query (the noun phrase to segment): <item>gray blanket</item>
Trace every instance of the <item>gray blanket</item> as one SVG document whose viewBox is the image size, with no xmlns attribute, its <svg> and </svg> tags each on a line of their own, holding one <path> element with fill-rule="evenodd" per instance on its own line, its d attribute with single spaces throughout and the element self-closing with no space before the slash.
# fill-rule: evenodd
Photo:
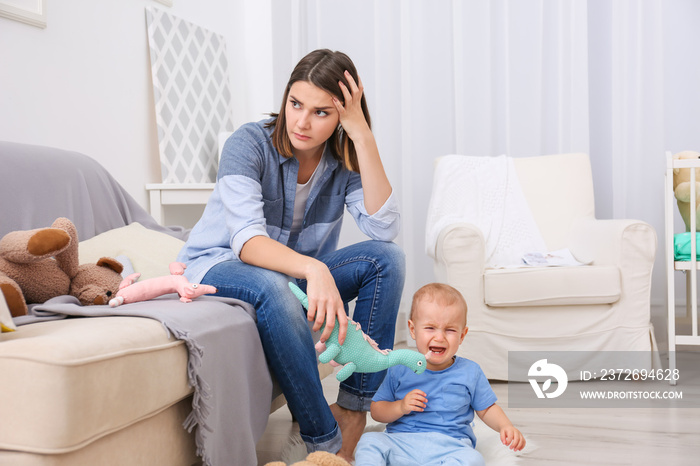
<svg viewBox="0 0 700 466">
<path fill-rule="evenodd" d="M 193 409 L 185 423 L 185 428 L 195 431 L 197 454 L 201 456 L 205 465 L 257 465 L 255 446 L 266 427 L 272 395 L 272 384 L 254 319 L 254 309 L 249 304 L 233 299 L 204 296 L 186 304 L 179 302 L 177 295 L 168 295 L 150 301 L 128 304 L 113 308 L 106 306 L 81 306 L 76 298 L 69 296 L 56 297 L 43 304 L 30 305 L 30 315 L 14 319 L 18 325 L 73 316 L 87 317 L 120 315 L 152 318 L 162 322 L 166 332 L 185 342 L 189 351 L 188 374 L 190 385 L 194 388 Z"/>
<path fill-rule="evenodd" d="M 166 233 L 185 241 L 190 231 L 178 226 L 164 227 L 159 225 L 111 175 L 95 160 L 81 153 L 47 147 L 0 141 L 0 170 L 2 181 L 0 188 L 0 238 L 10 231 L 49 227 L 57 217 L 68 217 L 76 226 L 80 241 L 86 240 L 101 233 L 137 222 L 147 228 Z"/>
</svg>

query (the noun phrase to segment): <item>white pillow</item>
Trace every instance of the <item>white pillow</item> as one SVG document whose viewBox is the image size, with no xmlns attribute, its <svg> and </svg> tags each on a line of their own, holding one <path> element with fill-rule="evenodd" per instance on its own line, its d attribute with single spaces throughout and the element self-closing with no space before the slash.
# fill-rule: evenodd
<svg viewBox="0 0 700 466">
<path fill-rule="evenodd" d="M 79 264 L 94 263 L 101 257 L 115 257 L 123 255 L 129 258 L 135 271 L 141 273 L 141 280 L 160 276 L 169 275 L 169 264 L 175 260 L 185 242 L 166 234 L 148 229 L 138 223 L 133 223 L 125 227 L 117 228 L 80 242 L 79 247 Z"/>
</svg>

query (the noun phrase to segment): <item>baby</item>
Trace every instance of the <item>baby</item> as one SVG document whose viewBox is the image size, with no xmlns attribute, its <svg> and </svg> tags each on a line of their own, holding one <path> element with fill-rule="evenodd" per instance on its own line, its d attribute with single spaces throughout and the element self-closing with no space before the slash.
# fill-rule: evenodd
<svg viewBox="0 0 700 466">
<path fill-rule="evenodd" d="M 417 375 L 403 366 L 390 367 L 384 381 L 373 398 L 371 409 L 371 418 L 387 424 L 386 432 L 371 432 L 363 435 L 357 447 L 356 466 L 399 465 L 485 465 L 481 454 L 475 450 L 476 439 L 470 425 L 476 412 L 484 423 L 500 434 L 502 443 L 515 451 L 523 450 L 526 442 L 520 431 L 514 427 L 504 412 L 496 403 L 496 397 L 479 365 L 474 362 L 455 355 L 467 332 L 467 305 L 462 295 L 450 285 L 432 283 L 421 288 L 414 294 L 408 327 L 418 350 L 426 355 L 427 368 L 423 374 Z"/>
</svg>

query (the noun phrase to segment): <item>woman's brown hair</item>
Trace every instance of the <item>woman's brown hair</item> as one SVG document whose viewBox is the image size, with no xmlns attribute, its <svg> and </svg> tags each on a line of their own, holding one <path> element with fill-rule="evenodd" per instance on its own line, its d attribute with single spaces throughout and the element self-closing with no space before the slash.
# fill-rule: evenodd
<svg viewBox="0 0 700 466">
<path fill-rule="evenodd" d="M 351 59 L 345 53 L 324 49 L 320 49 L 311 52 L 301 59 L 294 69 L 287 84 L 279 113 L 272 113 L 273 120 L 265 126 L 274 128 L 272 134 L 272 143 L 279 153 L 286 157 L 291 157 L 293 153 L 293 147 L 286 130 L 286 120 L 285 109 L 290 89 L 295 82 L 302 81 L 310 83 L 334 96 L 344 104 L 344 97 L 339 84 L 339 80 L 350 90 L 350 86 L 343 72 L 348 71 L 356 83 L 359 83 L 357 71 Z M 356 150 L 352 141 L 339 125 L 328 141 L 334 157 L 348 169 L 354 171 L 359 172 Z M 364 92 L 361 99 L 362 110 L 368 124 L 371 129 L 371 122 Z"/>
</svg>

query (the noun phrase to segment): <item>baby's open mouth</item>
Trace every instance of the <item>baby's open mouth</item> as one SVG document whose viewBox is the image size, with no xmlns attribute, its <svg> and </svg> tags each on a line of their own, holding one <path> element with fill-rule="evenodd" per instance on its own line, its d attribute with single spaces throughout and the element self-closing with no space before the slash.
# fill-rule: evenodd
<svg viewBox="0 0 700 466">
<path fill-rule="evenodd" d="M 439 355 L 443 354 L 445 352 L 445 348 L 433 346 L 430 346 L 429 348 L 430 352 L 435 353 L 433 354 Z"/>
</svg>

